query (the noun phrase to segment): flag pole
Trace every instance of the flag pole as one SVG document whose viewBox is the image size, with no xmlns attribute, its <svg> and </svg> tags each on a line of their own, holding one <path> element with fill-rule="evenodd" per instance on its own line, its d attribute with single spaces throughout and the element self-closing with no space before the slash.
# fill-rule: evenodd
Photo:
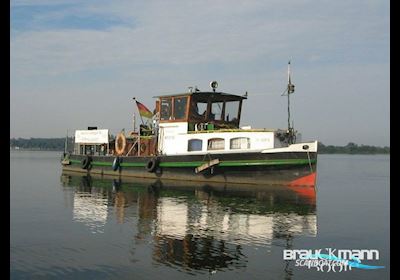
<svg viewBox="0 0 400 280">
<path fill-rule="evenodd" d="M 133 113 L 133 131 L 136 131 L 136 126 L 135 128 L 136 124 L 136 115 L 137 114 Z"/>
<path fill-rule="evenodd" d="M 142 117 L 140 113 L 140 112 L 139 110 L 139 115 L 141 119 L 142 124 L 144 125 L 144 122 Z M 134 99 L 136 103 L 136 98 L 134 97 L 133 96 L 133 101 Z M 137 103 L 136 104 L 137 106 Z"/>
</svg>

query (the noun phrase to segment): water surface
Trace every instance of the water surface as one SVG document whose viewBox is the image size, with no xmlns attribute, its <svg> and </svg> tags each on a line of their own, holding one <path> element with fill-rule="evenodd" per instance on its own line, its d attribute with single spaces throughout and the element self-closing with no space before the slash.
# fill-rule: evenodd
<svg viewBox="0 0 400 280">
<path fill-rule="evenodd" d="M 225 185 L 189 184 L 184 182 L 131 180 L 79 176 L 61 173 L 59 152 L 47 152 L 11 151 L 10 156 L 10 200 L 11 238 L 10 243 L 11 265 L 10 269 L 11 279 L 389 279 L 390 260 L 389 255 L 389 156 L 329 155 L 320 155 L 318 165 L 318 184 L 316 190 L 308 188 L 262 187 L 242 187 L 235 185 Z M 294 261 L 283 261 L 283 249 L 318 249 L 327 247 L 341 249 L 377 249 L 380 253 L 380 259 L 372 264 L 385 266 L 385 269 L 373 270 L 354 269 L 344 272 L 321 272 L 303 267 L 296 267 Z"/>
</svg>

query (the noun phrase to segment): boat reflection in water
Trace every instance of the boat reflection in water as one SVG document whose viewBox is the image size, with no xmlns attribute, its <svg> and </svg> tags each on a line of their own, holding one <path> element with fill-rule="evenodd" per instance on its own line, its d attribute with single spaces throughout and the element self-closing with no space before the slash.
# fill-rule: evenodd
<svg viewBox="0 0 400 280">
<path fill-rule="evenodd" d="M 93 233 L 102 233 L 107 223 L 114 219 L 120 224 L 133 223 L 136 228 L 135 241 L 136 246 L 142 242 L 152 247 L 152 258 L 156 262 L 188 271 L 197 270 L 216 270 L 226 268 L 236 268 L 247 267 L 247 257 L 243 252 L 244 246 L 270 246 L 276 240 L 284 240 L 284 247 L 289 247 L 294 236 L 317 236 L 316 207 L 315 187 L 297 187 L 242 185 L 227 185 L 219 184 L 211 185 L 191 184 L 187 182 L 143 180 L 132 179 L 132 181 L 111 179 L 100 177 L 83 177 L 64 173 L 61 178 L 64 188 L 68 188 L 73 195 L 73 219 L 87 225 Z"/>
</svg>

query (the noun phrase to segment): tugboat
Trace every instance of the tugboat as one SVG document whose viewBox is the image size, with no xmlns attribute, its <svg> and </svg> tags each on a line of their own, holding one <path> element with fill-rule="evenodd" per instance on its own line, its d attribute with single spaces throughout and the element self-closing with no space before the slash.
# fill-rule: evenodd
<svg viewBox="0 0 400 280">
<path fill-rule="evenodd" d="M 191 88 L 185 93 L 157 96 L 155 109 L 153 113 L 136 100 L 142 120 L 139 130 L 130 132 L 121 131 L 114 139 L 107 130 L 94 127 L 84 130 L 75 131 L 74 148 L 71 153 L 64 152 L 62 163 L 63 172 L 74 172 L 122 177 L 133 177 L 190 181 L 224 183 L 255 184 L 259 185 L 316 186 L 317 151 L 318 141 L 301 142 L 300 135 L 290 123 L 290 95 L 295 91 L 290 79 L 290 62 L 288 68 L 288 84 L 284 93 L 288 99 L 288 129 L 256 129 L 249 126 L 240 127 L 241 112 L 243 101 L 247 99 L 247 94 L 238 95 L 217 91 L 218 83 L 214 81 L 210 83 L 211 90 L 205 91 Z M 143 116 L 151 118 L 151 122 L 144 124 Z"/>
</svg>

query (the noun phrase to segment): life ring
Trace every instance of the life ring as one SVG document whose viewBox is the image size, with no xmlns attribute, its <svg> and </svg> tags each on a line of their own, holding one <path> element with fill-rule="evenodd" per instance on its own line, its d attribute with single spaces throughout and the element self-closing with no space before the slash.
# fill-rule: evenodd
<svg viewBox="0 0 400 280">
<path fill-rule="evenodd" d="M 117 158 L 116 156 L 112 164 L 112 168 L 115 172 L 116 171 L 119 169 L 120 165 L 120 159 L 117 155 Z"/>
<path fill-rule="evenodd" d="M 157 167 L 158 163 L 158 160 L 155 158 L 153 158 L 149 160 L 146 165 L 146 170 L 149 172 L 154 172 Z"/>
<path fill-rule="evenodd" d="M 124 134 L 123 133 L 119 133 L 116 138 L 115 143 L 115 151 L 117 155 L 122 155 L 125 149 L 126 145 L 126 138 Z"/>
<path fill-rule="evenodd" d="M 87 155 L 81 162 L 81 165 L 82 169 L 88 169 L 90 164 L 92 160 L 92 158 L 91 157 Z"/>
</svg>

